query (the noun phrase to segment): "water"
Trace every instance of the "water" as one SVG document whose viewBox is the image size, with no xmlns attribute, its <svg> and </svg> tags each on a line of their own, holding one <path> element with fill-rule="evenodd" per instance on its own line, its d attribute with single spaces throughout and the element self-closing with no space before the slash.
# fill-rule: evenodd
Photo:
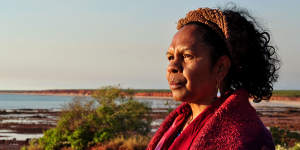
<svg viewBox="0 0 300 150">
<path fill-rule="evenodd" d="M 51 109 L 58 110 L 62 108 L 66 104 L 72 101 L 75 96 L 69 96 L 35 95 L 11 94 L 0 94 L 0 110 L 8 110 L 5 112 L 12 111 L 17 113 L 14 114 L 0 114 L 0 123 L 15 123 L 27 125 L 30 124 L 41 124 L 45 123 L 44 116 L 51 119 L 45 122 L 48 123 L 55 123 L 55 119 L 50 117 L 56 117 L 46 114 L 41 114 L 37 112 L 37 114 L 27 113 L 23 114 L 19 114 L 16 109 Z M 151 107 L 156 109 L 153 111 L 166 111 L 165 108 L 174 108 L 180 104 L 180 102 L 176 102 L 169 98 L 164 99 L 148 98 L 135 98 L 140 102 L 147 103 Z M 42 136 L 44 134 L 38 133 L 16 133 L 15 131 L 6 129 L 0 129 L 0 140 L 10 140 L 15 138 L 17 140 L 24 140 L 28 138 L 37 138 Z M 273 111 L 280 111 L 277 109 L 281 108 L 288 107 L 293 107 L 300 108 L 300 102 L 286 101 L 271 101 L 267 102 L 263 101 L 260 103 L 251 103 L 256 109 L 261 110 L 265 109 L 265 107 L 280 107 Z M 151 126 L 156 126 L 160 125 L 163 119 L 157 119 L 152 122 Z M 37 119 L 27 119 L 37 115 L 41 116 L 41 120 Z M 158 129 L 153 129 L 152 128 L 153 132 Z M 31 111 L 36 111 L 34 110 L 28 110 Z"/>
<path fill-rule="evenodd" d="M 72 101 L 75 96 L 68 96 L 46 95 L 39 95 L 7 94 L 0 94 L 0 110 L 4 110 L 4 109 L 8 110 L 13 109 L 59 109 L 63 107 L 63 105 L 64 105 Z M 173 101 L 172 99 L 168 98 L 164 99 L 146 98 L 135 98 L 139 101 L 142 102 L 147 103 L 150 107 L 158 109 L 163 108 L 174 108 L 180 104 L 180 102 Z M 296 107 L 300 108 L 300 102 L 284 101 L 271 101 L 267 102 L 263 101 L 259 103 L 250 103 L 255 107 L 271 106 L 284 107 Z"/>
<path fill-rule="evenodd" d="M 63 105 L 64 105 L 72 101 L 75 96 L 66 96 L 46 95 L 35 95 L 15 94 L 0 94 L 0 110 L 21 109 L 59 109 L 63 107 Z M 167 107 L 174 108 L 180 103 L 174 101 L 170 99 L 163 99 L 143 98 L 139 98 L 138 101 L 146 103 L 151 107 L 154 108 L 165 108 Z"/>
<path fill-rule="evenodd" d="M 59 96 L 39 95 L 32 95 L 14 94 L 0 94 L 0 109 L 47 109 L 57 109 L 61 108 L 64 104 L 71 102 L 74 97 L 75 96 Z"/>
<path fill-rule="evenodd" d="M 48 114 L 44 114 L 35 110 L 24 110 L 27 112 L 26 114 L 23 110 L 17 110 L 20 109 L 44 109 L 59 110 L 65 105 L 73 100 L 75 96 L 67 96 L 37 95 L 15 94 L 0 94 L 0 110 L 6 110 L 6 112 L 12 112 L 12 114 L 0 114 L 0 124 L 9 124 L 9 123 L 25 125 L 36 124 L 49 124 L 55 123 L 55 117 Z M 41 133 L 19 133 L 14 130 L 4 128 L 0 130 L 0 140 L 10 140 L 14 139 L 23 141 L 29 138 L 38 138 L 44 135 Z M 157 109 L 174 108 L 180 103 L 174 101 L 169 98 L 165 99 L 143 98 L 135 98 L 140 102 L 146 103 L 149 106 L 156 109 L 158 111 Z M 162 121 L 162 119 L 157 119 L 159 120 L 154 121 L 152 125 L 159 125 Z M 39 116 L 42 118 L 30 118 L 35 116 Z M 82 100 L 90 99 L 90 97 L 86 97 Z M 23 112 L 23 113 L 18 113 L 19 111 Z"/>
</svg>

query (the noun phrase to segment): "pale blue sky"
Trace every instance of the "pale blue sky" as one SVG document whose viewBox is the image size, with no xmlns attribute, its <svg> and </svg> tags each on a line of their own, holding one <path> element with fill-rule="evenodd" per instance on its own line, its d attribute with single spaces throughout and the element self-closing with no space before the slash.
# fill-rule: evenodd
<svg viewBox="0 0 300 150">
<path fill-rule="evenodd" d="M 9 89 L 51 89 L 74 88 L 97 88 L 105 85 L 118 84 L 125 88 L 168 88 L 165 76 L 167 63 L 165 52 L 176 29 L 176 21 L 183 16 L 190 10 L 200 7 L 211 7 L 222 6 L 229 1 L 219 0 L 191 0 L 187 1 L 169 0 L 153 0 L 149 1 L 135 0 L 104 1 L 96 0 L 19 0 L 0 1 L 0 90 Z M 271 31 L 274 43 L 279 49 L 282 65 L 279 82 L 275 84 L 275 89 L 300 89 L 300 71 L 299 67 L 300 45 L 299 38 L 300 28 L 300 1 L 294 0 L 283 1 L 279 0 L 245 0 L 241 1 L 233 1 L 238 5 L 247 8 L 266 27 Z"/>
</svg>

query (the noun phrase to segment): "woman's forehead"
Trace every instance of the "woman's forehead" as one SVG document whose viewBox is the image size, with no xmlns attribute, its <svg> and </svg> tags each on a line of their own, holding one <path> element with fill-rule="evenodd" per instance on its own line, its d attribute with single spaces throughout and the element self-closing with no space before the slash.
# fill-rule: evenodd
<svg viewBox="0 0 300 150">
<path fill-rule="evenodd" d="M 208 46 L 204 43 L 206 42 L 203 40 L 204 31 L 205 29 L 202 27 L 198 25 L 190 24 L 192 25 L 187 25 L 182 28 L 175 34 L 168 50 L 171 51 L 177 50 L 192 49 L 197 49 L 197 47 L 202 46 Z"/>
<path fill-rule="evenodd" d="M 196 43 L 203 42 L 203 36 L 205 31 L 204 30 L 201 26 L 195 25 L 186 25 L 177 32 L 174 36 L 172 42 L 172 44 L 184 43 L 189 44 L 189 43 L 192 44 Z"/>
</svg>

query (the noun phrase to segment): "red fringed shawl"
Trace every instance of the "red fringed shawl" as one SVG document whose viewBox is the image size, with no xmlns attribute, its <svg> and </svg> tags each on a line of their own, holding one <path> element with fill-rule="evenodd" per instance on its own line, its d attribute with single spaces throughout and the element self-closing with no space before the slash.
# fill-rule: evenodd
<svg viewBox="0 0 300 150">
<path fill-rule="evenodd" d="M 186 128 L 181 134 L 180 132 L 187 118 L 191 112 L 190 106 L 186 103 L 182 103 L 181 105 L 168 115 L 150 142 L 148 146 L 147 150 L 164 150 L 168 149 L 173 150 L 222 150 L 262 150 L 271 150 L 275 149 L 274 146 L 271 135 L 256 114 L 256 110 L 250 105 L 248 98 L 248 92 L 243 89 L 239 89 L 225 99 L 220 99 L 214 102 L 196 117 Z"/>
</svg>

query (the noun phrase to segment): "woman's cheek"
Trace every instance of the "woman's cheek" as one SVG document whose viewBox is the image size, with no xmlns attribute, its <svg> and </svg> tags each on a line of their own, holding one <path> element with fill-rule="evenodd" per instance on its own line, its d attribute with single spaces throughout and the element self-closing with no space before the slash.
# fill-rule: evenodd
<svg viewBox="0 0 300 150">
<path fill-rule="evenodd" d="M 192 86 L 193 83 L 194 85 L 194 81 L 195 79 L 193 77 L 193 71 L 191 69 L 193 68 L 189 67 L 185 67 L 183 71 L 183 75 L 185 78 L 187 82 L 186 84 L 186 88 L 189 90 L 191 90 Z"/>
</svg>

